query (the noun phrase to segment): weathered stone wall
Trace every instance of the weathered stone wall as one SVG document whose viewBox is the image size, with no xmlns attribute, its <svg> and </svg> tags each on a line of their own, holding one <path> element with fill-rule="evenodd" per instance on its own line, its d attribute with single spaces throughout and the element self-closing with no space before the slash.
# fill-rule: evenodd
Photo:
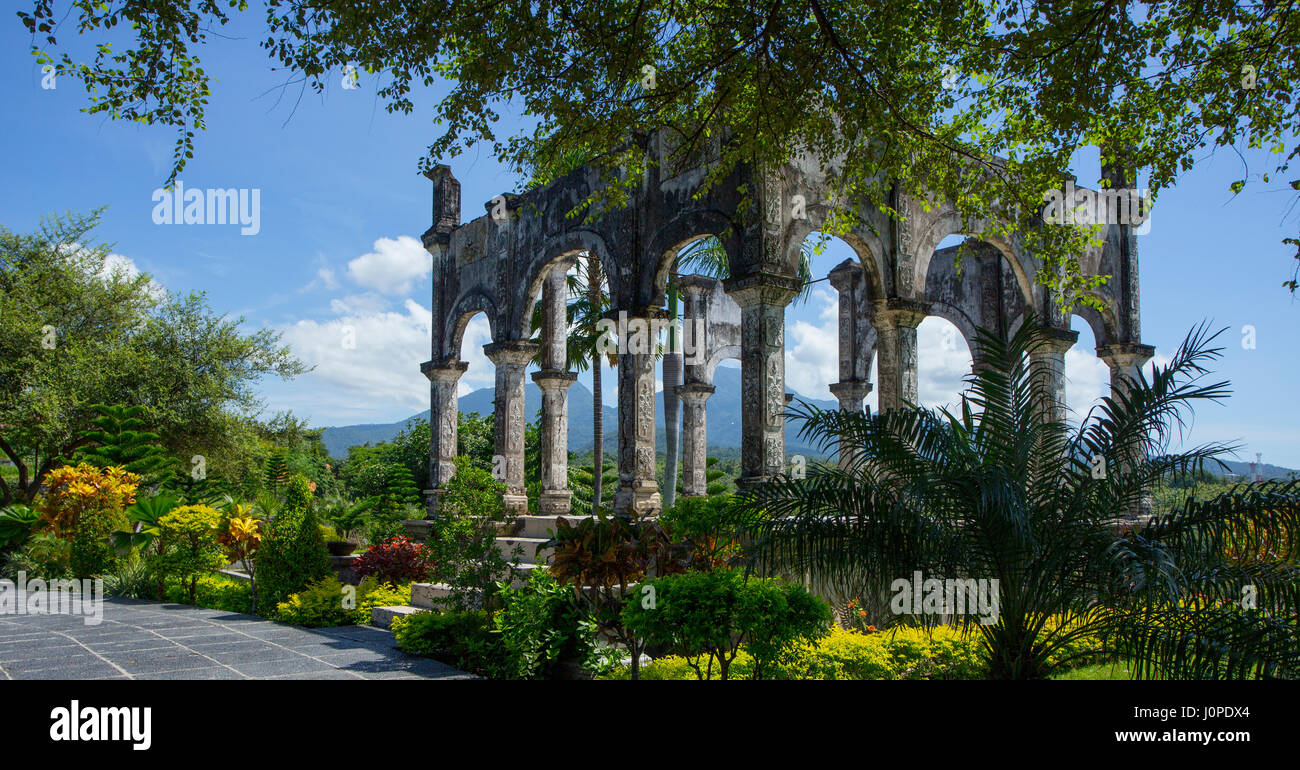
<svg viewBox="0 0 1300 770">
<path fill-rule="evenodd" d="M 648 324 L 662 318 L 667 273 L 680 249 L 703 236 L 718 236 L 729 254 L 730 278 L 724 282 L 692 275 L 681 280 L 685 318 L 706 320 L 702 352 L 687 362 L 683 386 L 685 487 L 688 495 L 703 493 L 704 403 L 712 391 L 713 369 L 725 358 L 741 359 L 744 414 L 742 483 L 756 482 L 784 470 L 784 312 L 801 285 L 796 277 L 800 246 L 809 234 L 825 228 L 831 209 L 827 172 L 836 165 L 805 156 L 775 169 L 739 168 L 706 193 L 700 190 L 717 152 L 716 140 L 691 157 L 679 158 L 674 136 L 663 130 L 645 138 L 641 147 L 651 160 L 628 205 L 589 216 L 567 216 L 601 184 L 596 170 L 584 167 L 546 186 L 517 195 L 505 193 L 483 204 L 486 213 L 462 224 L 459 185 L 445 166 L 433 169 L 433 222 L 422 241 L 433 256 L 433 336 L 431 358 L 422 368 L 430 378 L 434 430 L 430 458 L 433 483 L 441 487 L 454 472 L 456 387 L 461 371 L 461 341 L 467 320 L 479 312 L 488 316 L 493 342 L 488 348 L 498 368 L 497 440 L 512 508 L 522 506 L 522 420 L 511 418 L 522 409 L 523 372 L 536 348 L 527 344 L 532 309 L 549 277 L 547 319 L 539 345 L 548 352 L 539 381 L 546 394 L 543 443 L 547 457 L 558 463 L 565 450 L 563 431 L 567 386 L 573 376 L 555 356 L 565 331 L 555 321 L 555 293 L 561 284 L 552 270 L 566 270 L 574 254 L 595 254 L 608 277 L 613 316 Z M 954 322 L 973 350 L 976 327 L 1013 330 L 1031 313 L 1058 330 L 1062 343 L 1042 369 L 1058 379 L 1071 332 L 1046 290 L 1034 281 L 1038 262 L 1013 243 L 971 243 L 959 273 L 954 264 L 955 250 L 936 247 L 963 228 L 955 208 L 943 200 L 920 201 L 897 193 L 889 203 L 906 217 L 895 222 L 870 205 L 858 212 L 863 222 L 842 236 L 858 257 L 835 268 L 830 280 L 840 295 L 840 381 L 831 386 L 844 409 L 858 409 L 874 386 L 883 410 L 917 399 L 916 326 L 930 314 Z M 1102 244 L 1081 257 L 1085 272 L 1115 276 L 1096 292 L 1105 310 L 1082 309 L 1077 312 L 1092 326 L 1100 354 L 1117 377 L 1140 365 L 1154 352 L 1140 341 L 1136 245 L 1131 226 L 1108 226 Z M 654 472 L 654 354 L 623 349 L 619 362 L 618 488 L 613 495 L 615 508 L 652 514 L 661 503 Z M 561 474 L 548 473 L 544 483 L 547 511 L 567 512 L 567 487 Z M 439 492 L 429 490 L 430 514 L 436 513 Z M 741 188 L 753 192 L 748 210 L 741 205 Z"/>
</svg>

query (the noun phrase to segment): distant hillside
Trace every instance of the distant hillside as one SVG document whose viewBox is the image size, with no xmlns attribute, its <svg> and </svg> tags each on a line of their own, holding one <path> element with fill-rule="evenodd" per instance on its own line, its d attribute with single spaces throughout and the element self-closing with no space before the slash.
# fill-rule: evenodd
<svg viewBox="0 0 1300 770">
<path fill-rule="evenodd" d="M 715 374 L 716 393 L 707 401 L 708 441 L 709 446 L 740 448 L 741 437 L 740 369 L 732 367 L 719 367 Z M 385 424 L 367 424 L 326 428 L 322 435 L 322 443 L 333 457 L 346 457 L 348 447 L 390 440 L 414 421 L 428 419 L 430 411 L 426 410 L 401 421 Z M 571 450 L 580 453 L 590 450 L 594 434 L 592 420 L 593 395 L 582 383 L 576 383 L 569 389 L 569 445 Z M 492 414 L 494 388 L 482 388 L 459 398 L 458 407 L 462 413 L 476 412 L 483 415 Z M 606 403 L 604 409 L 605 448 L 607 453 L 615 452 L 617 444 L 617 412 L 613 405 Z M 525 393 L 525 403 L 529 421 L 537 419 L 541 403 L 541 393 L 535 384 L 527 382 Z M 815 454 L 814 450 L 797 440 L 797 426 L 787 421 L 787 452 Z M 664 430 L 662 396 L 661 392 L 657 397 L 656 410 L 657 426 L 656 437 L 660 450 L 664 448 Z M 836 402 L 804 398 L 797 394 L 802 399 L 822 408 L 830 409 L 839 408 Z"/>
<path fill-rule="evenodd" d="M 1300 476 L 1300 471 L 1266 463 L 1262 463 L 1259 473 L 1266 479 L 1287 479 Z M 1225 464 L 1229 467 L 1230 473 L 1245 477 L 1250 474 L 1250 463 L 1225 460 Z M 1215 465 L 1207 470 L 1216 475 L 1223 475 L 1223 472 Z"/>
</svg>

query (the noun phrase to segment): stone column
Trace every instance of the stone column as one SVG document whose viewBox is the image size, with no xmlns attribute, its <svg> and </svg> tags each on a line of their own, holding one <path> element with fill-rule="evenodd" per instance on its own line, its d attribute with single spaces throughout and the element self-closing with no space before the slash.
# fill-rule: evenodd
<svg viewBox="0 0 1300 770">
<path fill-rule="evenodd" d="M 1097 355 L 1106 363 L 1110 370 L 1112 396 L 1116 397 L 1129 391 L 1131 383 L 1137 379 L 1139 370 L 1154 356 L 1155 350 L 1153 346 L 1136 343 L 1117 343 L 1097 347 Z M 1141 499 L 1135 508 L 1118 512 L 1117 522 L 1121 525 L 1136 523 L 1153 513 L 1153 501 L 1148 490 L 1144 490 Z M 1122 458 L 1111 458 L 1122 465 L 1126 463 L 1135 461 L 1141 458 Z"/>
<path fill-rule="evenodd" d="M 1051 401 L 1047 406 L 1044 413 L 1048 420 L 1056 422 L 1065 422 L 1068 415 L 1065 382 L 1065 353 L 1077 342 L 1078 332 L 1052 327 L 1045 327 L 1050 339 L 1031 352 L 1029 357 L 1031 370 L 1046 380 L 1045 388 Z"/>
<path fill-rule="evenodd" d="M 830 384 L 829 389 L 839 402 L 839 407 L 841 412 L 862 414 L 864 410 L 864 400 L 870 393 L 873 387 L 871 383 L 858 381 L 844 381 Z M 851 452 L 847 442 L 842 439 L 839 448 L 839 464 L 841 468 L 847 468 L 852 464 L 855 454 Z"/>
<path fill-rule="evenodd" d="M 1155 347 L 1138 343 L 1116 343 L 1097 347 L 1097 355 L 1110 368 L 1111 389 L 1113 395 L 1127 390 L 1126 379 L 1136 379 L 1141 368 L 1154 356 Z"/>
<path fill-rule="evenodd" d="M 691 346 L 690 350 L 684 350 L 683 365 L 683 384 L 707 383 L 709 378 L 707 370 L 708 356 L 708 297 L 716 284 L 716 279 L 698 275 L 690 275 L 678 279 L 678 286 L 683 301 L 683 342 L 689 339 Z M 689 338 L 684 335 L 689 332 Z"/>
<path fill-rule="evenodd" d="M 741 308 L 742 392 L 742 443 L 741 474 L 737 484 L 752 484 L 782 474 L 785 468 L 784 308 L 798 292 L 800 285 L 798 279 L 780 275 L 760 273 L 726 282 L 726 289 Z"/>
<path fill-rule="evenodd" d="M 655 358 L 656 336 L 652 334 L 652 318 L 661 326 L 663 310 L 648 309 L 635 316 L 628 314 L 626 326 L 619 329 L 618 400 L 618 463 L 619 485 L 613 500 L 614 512 L 643 516 L 653 514 L 662 509 L 662 501 L 656 478 L 655 415 Z"/>
<path fill-rule="evenodd" d="M 891 299 L 876 302 L 871 322 L 878 334 L 877 351 L 878 375 L 878 401 L 880 411 L 902 407 L 907 403 L 918 402 L 917 345 L 916 327 L 928 314 L 928 304 L 911 300 Z"/>
<path fill-rule="evenodd" d="M 431 431 L 429 465 L 429 489 L 425 490 L 427 513 L 426 518 L 431 519 L 437 516 L 446 484 L 456 473 L 455 461 L 458 437 L 458 400 L 457 391 L 459 380 L 469 364 L 459 361 L 446 362 L 439 365 L 430 360 L 421 365 L 421 370 L 430 381 L 431 395 Z"/>
<path fill-rule="evenodd" d="M 574 264 L 572 258 L 555 262 L 545 279 L 542 295 L 542 370 L 531 375 L 542 393 L 540 438 L 541 488 L 538 509 L 542 515 L 564 515 L 571 511 L 571 493 L 568 485 L 567 396 L 569 388 L 576 379 L 576 373 L 566 371 L 567 359 L 567 274 Z"/>
<path fill-rule="evenodd" d="M 532 378 L 542 391 L 540 449 L 541 459 L 541 491 L 539 499 L 539 512 L 543 515 L 567 515 L 571 509 L 571 493 L 568 485 L 567 462 L 568 449 L 567 436 L 567 392 L 577 377 L 576 373 L 548 369 L 533 373 Z"/>
<path fill-rule="evenodd" d="M 706 402 L 715 391 L 715 386 L 696 383 L 689 383 L 678 387 L 677 392 L 683 404 L 683 496 L 703 496 L 707 494 Z"/>
<path fill-rule="evenodd" d="M 527 514 L 527 502 L 524 473 L 525 411 L 525 370 L 538 351 L 538 344 L 529 342 L 509 341 L 484 345 L 485 354 L 495 366 L 494 423 L 495 453 L 493 467 L 506 488 L 503 498 L 507 509 L 521 515 Z"/>
</svg>

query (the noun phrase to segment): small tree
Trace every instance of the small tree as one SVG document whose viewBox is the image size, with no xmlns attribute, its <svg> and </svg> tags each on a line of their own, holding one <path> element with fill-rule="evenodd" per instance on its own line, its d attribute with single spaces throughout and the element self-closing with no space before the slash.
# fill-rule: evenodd
<svg viewBox="0 0 1300 770">
<path fill-rule="evenodd" d="M 143 417 L 146 409 L 140 406 L 94 404 L 91 408 L 97 416 L 89 420 L 94 427 L 82 432 L 82 437 L 92 445 L 77 450 L 76 459 L 101 468 L 118 467 L 140 476 L 145 486 L 154 487 L 167 483 L 173 476 L 177 460 L 159 445 L 160 435 L 147 431 L 147 424 Z"/>
<path fill-rule="evenodd" d="M 256 614 L 257 608 L 257 592 L 255 558 L 262 540 L 261 523 L 252 516 L 252 506 L 233 504 L 227 511 L 220 525 L 219 541 L 225 550 L 226 555 L 231 561 L 242 563 L 249 575 L 250 581 L 251 610 Z"/>
<path fill-rule="evenodd" d="M 161 549 L 146 561 L 152 573 L 161 577 L 176 576 L 186 584 L 190 603 L 195 603 L 198 576 L 221 567 L 226 563 L 218 537 L 222 517 L 218 511 L 206 505 L 180 506 L 162 516 L 158 520 Z"/>
<path fill-rule="evenodd" d="M 271 611 L 292 594 L 302 590 L 311 581 L 329 576 L 332 572 L 328 553 L 312 503 L 312 494 L 307 477 L 296 475 L 289 480 L 282 507 L 269 526 L 259 548 L 256 567 L 261 583 L 262 597 L 261 606 Z"/>
<path fill-rule="evenodd" d="M 664 645 L 686 658 L 699 679 L 710 679 L 716 663 L 720 680 L 728 680 L 730 665 L 744 643 L 754 658 L 754 678 L 763 678 L 764 667 L 795 641 L 826 635 L 832 616 L 828 604 L 802 587 L 769 578 L 746 578 L 739 572 L 728 568 L 705 572 L 689 572 L 646 581 L 640 588 L 641 599 L 625 603 L 621 614 L 624 625 L 651 644 Z"/>
</svg>

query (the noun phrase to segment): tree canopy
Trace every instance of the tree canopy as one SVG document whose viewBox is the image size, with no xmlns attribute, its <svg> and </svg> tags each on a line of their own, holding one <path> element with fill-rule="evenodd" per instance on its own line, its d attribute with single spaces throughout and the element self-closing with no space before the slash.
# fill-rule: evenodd
<svg viewBox="0 0 1300 770">
<path fill-rule="evenodd" d="M 100 213 L 48 218 L 37 233 L 17 234 L 0 225 L 0 451 L 17 469 L 16 487 L 0 476 L 0 501 L 30 500 L 46 471 L 93 441 L 97 404 L 129 404 L 140 408 L 135 414 L 188 469 L 192 455 L 204 455 L 209 467 L 236 442 L 255 439 L 254 420 L 262 409 L 254 387 L 263 376 L 293 377 L 307 370 L 271 330 L 240 331 L 243 319 L 214 315 L 202 293 L 174 297 L 142 274 L 125 269 L 112 259 L 109 246 L 91 241 Z"/>
<path fill-rule="evenodd" d="M 1294 2 L 1106 0 L 837 0 L 608 0 L 418 3 L 266 0 L 264 50 L 305 88 L 321 91 L 345 66 L 372 73 L 389 112 L 415 112 L 415 88 L 451 84 L 431 112 L 440 130 L 420 164 L 425 168 L 482 141 L 521 174 L 553 178 L 577 159 L 594 159 L 612 185 L 602 194 L 615 204 L 646 161 L 634 140 L 664 126 L 681 133 L 680 153 L 694 153 L 720 133 L 727 135 L 712 182 L 740 164 L 774 165 L 805 149 L 843 161 L 834 173 L 835 199 L 843 203 L 866 201 L 890 213 L 894 179 L 911 195 L 933 190 L 955 201 L 973 235 L 1019 237 L 1046 262 L 1040 277 L 1067 304 L 1088 288 L 1075 259 L 1086 236 L 1071 228 L 1034 227 L 1045 191 L 1059 187 L 1074 152 L 1085 146 L 1101 147 L 1103 163 L 1145 174 L 1152 195 L 1169 186 L 1212 148 L 1264 148 L 1278 157 L 1257 183 L 1285 174 L 1300 147 L 1291 87 L 1300 61 L 1300 28 Z M 245 0 L 200 0 L 180 6 L 166 0 L 35 0 L 18 15 L 33 35 L 33 54 L 85 83 L 92 113 L 174 127 L 178 135 L 171 179 L 184 167 L 204 122 L 210 80 L 197 55 L 213 30 L 249 9 Z M 89 61 L 76 61 L 59 43 L 67 27 L 104 38 Z M 518 135 L 497 135 L 501 109 L 519 109 L 534 121 Z M 1256 179 L 1245 167 L 1234 193 Z"/>
</svg>

